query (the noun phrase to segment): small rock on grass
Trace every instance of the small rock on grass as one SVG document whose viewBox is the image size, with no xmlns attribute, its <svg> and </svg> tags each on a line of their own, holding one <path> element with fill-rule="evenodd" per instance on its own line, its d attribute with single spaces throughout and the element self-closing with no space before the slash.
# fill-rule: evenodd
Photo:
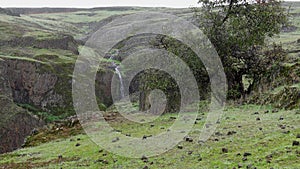
<svg viewBox="0 0 300 169">
<path fill-rule="evenodd" d="M 226 148 L 222 148 L 222 152 L 224 153 L 228 153 L 228 149 Z"/>
<path fill-rule="evenodd" d="M 183 146 L 181 145 L 176 146 L 179 148 L 177 149 L 183 149 Z"/>
<path fill-rule="evenodd" d="M 148 159 L 144 154 L 141 158 L 142 161 L 144 162 L 148 162 Z"/>
<path fill-rule="evenodd" d="M 116 142 L 120 140 L 119 137 L 117 137 L 113 139 L 112 142 Z"/>
<path fill-rule="evenodd" d="M 245 157 L 253 155 L 252 154 L 248 152 L 245 152 L 243 155 Z"/>
<path fill-rule="evenodd" d="M 82 144 L 78 143 L 75 145 L 77 147 L 81 145 Z"/>
<path fill-rule="evenodd" d="M 297 134 L 296 138 L 300 138 L 300 134 Z"/>
<path fill-rule="evenodd" d="M 279 120 L 281 121 L 284 120 L 283 116 L 280 116 Z"/>
<path fill-rule="evenodd" d="M 193 142 L 193 138 L 192 138 L 188 136 L 186 138 L 185 136 L 185 141 L 189 142 Z"/>
<path fill-rule="evenodd" d="M 299 141 L 293 141 L 292 146 L 299 146 L 300 145 Z"/>
</svg>

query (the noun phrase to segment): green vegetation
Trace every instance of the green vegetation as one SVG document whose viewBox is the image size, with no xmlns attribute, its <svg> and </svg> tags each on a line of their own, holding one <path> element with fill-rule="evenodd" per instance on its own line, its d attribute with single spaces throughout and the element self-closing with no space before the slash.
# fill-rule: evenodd
<svg viewBox="0 0 300 169">
<path fill-rule="evenodd" d="M 238 0 L 230 0 L 226 1 L 220 0 L 213 1 L 203 0 L 198 1 L 202 6 L 197 13 L 200 27 L 208 37 L 216 49 L 222 61 L 228 81 L 228 98 L 233 99 L 239 98 L 245 94 L 242 82 L 245 75 L 253 80 L 251 86 L 255 85 L 259 82 L 261 77 L 265 75 L 266 71 L 265 69 L 275 62 L 280 62 L 280 56 L 285 54 L 284 53 L 275 48 L 275 44 L 273 51 L 268 52 L 270 56 L 266 53 L 261 53 L 267 44 L 265 44 L 265 39 L 280 33 L 281 27 L 287 23 L 287 12 L 278 0 L 271 0 L 266 3 L 258 1 L 258 3 L 254 3 L 250 1 Z M 254 88 L 250 87 L 248 93 Z"/>
<path fill-rule="evenodd" d="M 215 134 L 205 143 L 201 145 L 197 143 L 197 138 L 204 122 L 207 113 L 202 114 L 193 129 L 188 135 L 195 140 L 192 142 L 187 142 L 183 140 L 180 144 L 182 149 L 175 147 L 171 150 L 159 156 L 149 158 L 148 162 L 144 162 L 140 159 L 130 159 L 123 157 L 117 156 L 102 149 L 92 142 L 87 135 L 78 135 L 59 139 L 34 147 L 26 148 L 7 154 L 1 155 L 0 167 L 9 167 L 22 168 L 26 167 L 47 168 L 116 168 L 120 167 L 125 168 L 142 168 L 146 166 L 153 168 L 213 168 L 217 167 L 222 168 L 232 168 L 240 165 L 244 168 L 249 165 L 259 168 L 299 168 L 300 166 L 297 160 L 300 156 L 299 147 L 291 145 L 294 140 L 300 140 L 295 137 L 300 133 L 299 126 L 300 115 L 298 109 L 290 111 L 279 110 L 278 112 L 270 106 L 245 105 L 240 107 L 230 106 L 226 108 L 226 112 L 221 121 Z M 153 127 L 148 124 L 135 124 L 128 122 L 124 122 L 120 123 L 118 119 L 110 121 L 111 125 L 117 129 L 121 129 L 124 134 L 131 134 L 132 137 L 137 137 L 142 139 L 143 135 L 153 134 L 154 135 L 167 130 L 167 129 L 175 120 L 169 117 L 176 117 L 176 115 L 169 114 L 165 114 L 155 121 L 151 123 Z M 223 151 L 221 149 L 228 149 L 227 153 Z M 75 146 L 78 142 L 81 146 Z"/>
<path fill-rule="evenodd" d="M 251 72 L 242 72 L 245 65 L 235 64 L 242 78 L 237 80 L 249 91 L 243 90 L 245 97 L 239 100 L 229 100 L 233 105 L 228 105 L 215 133 L 207 142 L 198 145 L 198 137 L 208 114 L 207 110 L 203 108 L 207 104 L 201 103 L 201 112 L 191 112 L 199 115 L 193 129 L 188 135 L 193 138 L 193 142 L 188 142 L 183 139 L 179 145 L 159 156 L 148 158 L 145 162 L 140 159 L 131 159 L 118 156 L 105 150 L 91 141 L 82 129 L 79 123 L 73 124 L 63 120 L 74 114 L 71 89 L 72 76 L 74 64 L 78 56 L 70 50 L 38 48 L 33 46 L 0 46 L 0 61 L 16 60 L 28 63 L 38 63 L 37 73 L 56 75 L 58 82 L 54 85 L 54 90 L 57 94 L 62 95 L 63 107 L 46 107 L 51 113 L 44 111 L 30 104 L 18 104 L 18 106 L 1 94 L 0 99 L 4 100 L 1 110 L 9 113 L 0 118 L 0 127 L 7 125 L 6 121 L 17 114 L 30 112 L 49 123 L 28 137 L 24 148 L 8 153 L 0 155 L 0 168 L 145 168 L 193 168 L 272 168 L 300 168 L 299 160 L 300 156 L 299 146 L 293 145 L 293 141 L 300 141 L 300 106 L 299 94 L 300 90 L 300 50 L 300 3 L 292 3 L 288 23 L 281 34 L 269 38 L 270 33 L 276 33 L 280 30 L 277 24 L 283 22 L 285 18 L 284 13 L 280 7 L 270 8 L 251 6 L 250 12 L 245 9 L 240 11 L 245 18 L 250 17 L 254 9 L 258 9 L 260 14 L 273 13 L 272 9 L 280 11 L 280 19 L 273 22 L 263 22 L 262 27 L 258 26 L 261 21 L 254 18 L 250 19 L 255 26 L 249 35 L 247 22 L 249 19 L 240 19 L 239 13 L 231 12 L 225 23 L 217 29 L 221 31 L 227 30 L 225 38 L 220 40 L 214 33 L 223 33 L 221 32 L 208 32 L 213 30 L 205 30 L 216 44 L 220 42 L 218 48 L 223 51 L 222 57 L 230 57 L 227 66 L 253 59 Z M 107 17 L 127 14 L 142 11 L 166 11 L 184 17 L 190 17 L 193 13 L 189 9 L 141 8 L 133 8 L 129 10 L 103 10 L 97 9 L 63 13 L 50 13 L 15 16 L 0 14 L 0 42 L 29 37 L 42 41 L 52 40 L 66 34 L 71 35 L 78 40 L 86 38 L 96 26 Z M 97 98 L 99 109 L 105 111 L 105 116 L 112 127 L 124 134 L 129 134 L 142 140 L 143 136 L 156 135 L 167 130 L 174 122 L 177 116 L 169 110 L 153 122 L 140 124 L 131 122 L 121 117 L 115 113 L 113 106 L 109 107 L 105 105 Z M 161 47 L 178 55 L 185 60 L 199 78 L 199 84 L 205 83 L 208 87 L 209 79 L 205 79 L 205 70 L 199 68 L 203 64 L 194 61 L 193 53 L 183 45 L 179 45 L 172 39 L 162 37 L 163 41 L 170 46 Z M 149 83 L 153 88 L 160 87 L 174 94 L 175 83 L 171 81 L 155 81 L 162 76 L 161 72 L 154 72 L 158 77 L 150 76 L 153 80 Z M 112 60 L 103 58 L 98 72 L 104 73 L 108 71 L 105 67 L 111 64 Z M 251 51 L 254 44 L 263 46 L 245 58 L 239 56 Z M 240 96 L 240 91 L 230 90 L 230 96 Z M 214 10 L 206 12 L 208 19 L 216 14 Z M 273 24 L 273 30 L 257 30 L 261 28 L 267 28 L 269 24 Z M 235 44 L 239 44 L 241 48 L 238 53 L 234 53 Z M 174 95 L 170 95 L 172 103 L 178 103 Z M 260 75 L 254 85 L 254 77 L 256 73 Z M 221 14 L 229 10 L 226 5 L 222 10 Z M 133 108 L 138 109 L 140 105 L 136 101 Z M 226 15 L 213 21 L 223 21 Z M 284 3 L 284 7 L 288 9 L 289 3 Z M 259 18 L 265 21 L 270 21 L 269 18 Z M 246 28 L 239 32 L 236 28 Z M 117 65 L 121 61 L 114 60 Z M 240 10 L 239 6 L 233 10 Z M 242 36 L 243 40 L 236 38 Z M 274 41 L 278 45 L 272 45 Z M 243 39 L 248 42 L 244 44 Z"/>
</svg>

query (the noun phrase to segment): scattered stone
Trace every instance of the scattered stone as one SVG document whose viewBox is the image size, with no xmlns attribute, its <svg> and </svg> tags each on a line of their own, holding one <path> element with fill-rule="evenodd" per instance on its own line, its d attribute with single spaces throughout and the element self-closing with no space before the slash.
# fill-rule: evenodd
<svg viewBox="0 0 300 169">
<path fill-rule="evenodd" d="M 280 125 L 279 126 L 281 129 L 285 129 L 287 127 L 284 125 Z"/>
<path fill-rule="evenodd" d="M 113 139 L 112 142 L 116 142 L 120 140 L 119 137 L 117 137 Z"/>
<path fill-rule="evenodd" d="M 99 160 L 95 160 L 94 163 L 102 163 L 103 161 L 103 159 L 97 159 Z"/>
<path fill-rule="evenodd" d="M 218 142 L 220 140 L 217 138 L 215 138 L 214 141 Z"/>
<path fill-rule="evenodd" d="M 258 117 L 255 119 L 258 121 L 262 120 Z"/>
<path fill-rule="evenodd" d="M 260 112 L 255 112 L 254 115 L 258 115 L 259 113 Z"/>
<path fill-rule="evenodd" d="M 198 124 L 197 120 L 196 122 L 195 120 L 194 124 Z"/>
<path fill-rule="evenodd" d="M 77 147 L 81 145 L 82 144 L 78 143 L 75 145 Z"/>
<path fill-rule="evenodd" d="M 201 121 L 203 119 L 199 117 L 195 119 L 198 121 Z"/>
<path fill-rule="evenodd" d="M 248 164 L 246 167 L 247 169 L 251 169 L 252 168 L 252 164 Z"/>
<path fill-rule="evenodd" d="M 178 118 L 174 117 L 170 117 L 170 120 L 176 120 Z"/>
<path fill-rule="evenodd" d="M 107 154 L 105 153 L 103 153 L 102 156 L 107 156 Z"/>
<path fill-rule="evenodd" d="M 144 154 L 141 159 L 143 162 L 148 162 L 148 159 Z"/>
<path fill-rule="evenodd" d="M 154 127 L 156 125 L 152 124 L 151 123 L 150 127 Z"/>
<path fill-rule="evenodd" d="M 189 142 L 193 142 L 193 139 L 191 137 L 187 136 L 185 137 L 185 141 Z"/>
<path fill-rule="evenodd" d="M 131 134 L 126 134 L 127 137 L 131 137 Z"/>
<path fill-rule="evenodd" d="M 78 138 L 77 137 L 77 141 L 80 141 L 82 139 Z"/>
<path fill-rule="evenodd" d="M 239 125 L 238 124 L 238 128 L 241 128 L 243 126 Z"/>
<path fill-rule="evenodd" d="M 153 161 L 148 164 L 152 165 L 154 164 L 154 163 Z"/>
<path fill-rule="evenodd" d="M 31 132 L 31 135 L 37 135 L 39 133 L 38 129 L 34 128 Z"/>
<path fill-rule="evenodd" d="M 215 135 L 217 136 L 221 136 L 223 135 L 219 132 L 216 132 Z"/>
<path fill-rule="evenodd" d="M 222 152 L 224 153 L 228 153 L 228 149 L 226 148 L 222 148 Z"/>
<path fill-rule="evenodd" d="M 101 153 L 105 150 L 102 149 L 97 152 Z"/>
<path fill-rule="evenodd" d="M 247 157 L 245 157 L 241 159 L 243 160 L 241 161 L 247 161 L 248 160 Z"/>
<path fill-rule="evenodd" d="M 228 135 L 232 135 L 237 133 L 234 131 L 230 131 L 226 134 Z"/>
<path fill-rule="evenodd" d="M 289 134 L 290 133 L 289 129 L 288 131 L 283 131 L 284 134 Z"/>
<path fill-rule="evenodd" d="M 183 149 L 183 146 L 181 145 L 176 146 L 179 148 L 177 149 Z"/>
<path fill-rule="evenodd" d="M 192 155 L 193 151 L 188 151 L 188 155 Z"/>
<path fill-rule="evenodd" d="M 202 161 L 202 160 L 201 156 L 198 160 L 198 161 Z"/>
<path fill-rule="evenodd" d="M 165 129 L 165 127 L 161 127 L 160 129 Z"/>
<path fill-rule="evenodd" d="M 143 169 L 149 169 L 149 167 L 148 166 L 144 166 Z"/>
<path fill-rule="evenodd" d="M 243 155 L 245 157 L 253 155 L 252 154 L 248 152 L 245 152 Z"/>
<path fill-rule="evenodd" d="M 259 129 L 261 132 L 263 128 L 261 127 Z"/>
<path fill-rule="evenodd" d="M 104 164 L 108 164 L 110 163 L 106 160 L 103 160 L 102 163 Z"/>
<path fill-rule="evenodd" d="M 142 138 L 143 140 L 147 139 L 147 136 L 145 134 Z"/>
<path fill-rule="evenodd" d="M 267 114 L 269 113 L 269 110 L 268 110 L 263 113 Z"/>
<path fill-rule="evenodd" d="M 236 157 L 237 156 L 241 156 L 241 153 L 237 153 Z"/>
<path fill-rule="evenodd" d="M 300 134 L 297 134 L 296 138 L 300 138 Z"/>
<path fill-rule="evenodd" d="M 266 161 L 267 163 L 271 163 L 272 158 L 273 156 L 271 154 L 266 156 Z"/>
<path fill-rule="evenodd" d="M 243 166 L 240 162 L 238 165 L 238 168 L 242 168 Z"/>
<path fill-rule="evenodd" d="M 279 119 L 280 121 L 284 120 L 284 119 L 281 115 Z"/>
<path fill-rule="evenodd" d="M 293 141 L 292 146 L 299 146 L 300 145 L 299 141 Z"/>
</svg>

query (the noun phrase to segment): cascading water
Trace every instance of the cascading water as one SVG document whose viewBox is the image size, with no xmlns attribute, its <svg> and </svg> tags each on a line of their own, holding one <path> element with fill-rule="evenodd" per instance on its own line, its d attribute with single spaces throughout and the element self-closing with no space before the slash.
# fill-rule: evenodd
<svg viewBox="0 0 300 169">
<path fill-rule="evenodd" d="M 123 81 L 121 73 L 119 69 L 119 66 L 117 66 L 113 59 L 114 57 L 114 55 L 111 55 L 109 59 L 110 60 L 112 61 L 112 66 L 114 67 L 115 71 L 117 74 L 119 78 L 120 82 L 120 94 L 122 100 L 125 96 L 124 93 L 124 88 Z"/>
<path fill-rule="evenodd" d="M 125 97 L 124 94 L 124 88 L 122 76 L 119 70 L 119 66 L 118 65 L 115 69 L 115 72 L 118 74 L 120 82 L 120 89 L 121 99 Z"/>
</svg>

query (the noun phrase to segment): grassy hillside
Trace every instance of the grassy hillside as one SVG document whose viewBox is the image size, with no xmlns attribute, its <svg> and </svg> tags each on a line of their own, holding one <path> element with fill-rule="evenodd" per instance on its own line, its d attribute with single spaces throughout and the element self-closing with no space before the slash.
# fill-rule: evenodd
<svg viewBox="0 0 300 169">
<path fill-rule="evenodd" d="M 208 112 L 197 112 L 199 117 L 193 129 L 188 135 L 193 139 L 192 143 L 182 140 L 178 146 L 159 156 L 143 159 L 131 159 L 115 155 L 105 150 L 91 141 L 84 133 L 79 125 L 72 126 L 56 124 L 50 124 L 28 138 L 27 147 L 5 154 L 0 155 L 0 168 L 104 168 L 171 168 L 189 168 L 193 169 L 204 168 L 245 168 L 249 169 L 260 168 L 279 168 L 296 169 L 300 168 L 299 160 L 300 156 L 300 104 L 299 95 L 295 96 L 300 89 L 299 79 L 300 75 L 300 2 L 284 3 L 287 8 L 291 5 L 290 14 L 290 25 L 282 31 L 280 35 L 266 40 L 270 43 L 281 43 L 287 52 L 287 57 L 281 66 L 281 70 L 271 78 L 267 77 L 262 85 L 263 91 L 257 91 L 249 97 L 249 104 L 237 105 L 232 106 L 228 105 L 216 132 L 206 143 L 198 144 L 198 137 Z M 80 45 L 98 26 L 107 23 L 112 18 L 131 13 L 143 11 L 166 11 L 182 17 L 192 16 L 189 9 L 139 8 L 96 8 L 91 10 L 78 9 L 67 12 L 55 11 L 43 13 L 36 9 L 34 13 L 19 9 L 14 11 L 21 12 L 20 16 L 13 16 L 0 13 L 0 42 L 31 37 L 40 42 L 57 39 L 64 35 L 68 35 L 74 37 Z M 62 78 L 66 77 L 71 78 L 72 73 L 71 69 L 77 58 L 77 54 L 68 49 L 37 48 L 30 46 L 16 46 L 0 46 L 0 60 L 17 60 L 44 65 L 40 72 L 51 72 Z M 143 124 L 130 123 L 126 121 L 122 121 L 117 117 L 111 117 L 109 121 L 112 126 L 123 133 L 142 139 L 144 135 L 155 135 L 166 130 L 173 124 L 176 114 L 165 114 L 154 122 Z M 293 109 L 285 109 L 283 104 L 293 102 Z M 66 90 L 62 87 L 62 92 Z M 112 114 L 108 110 L 107 114 Z"/>
<path fill-rule="evenodd" d="M 43 144 L 35 147 L 22 149 L 9 154 L 1 155 L 0 168 L 146 168 L 147 165 L 150 168 L 189 168 L 193 169 L 202 168 L 238 168 L 239 166 L 243 168 L 284 168 L 295 169 L 300 167 L 300 164 L 297 162 L 300 157 L 300 146 L 293 145 L 294 140 L 300 142 L 300 110 L 285 111 L 281 110 L 279 111 L 269 106 L 246 105 L 238 107 L 227 107 L 226 111 L 218 128 L 214 135 L 205 144 L 198 144 L 199 131 L 204 123 L 207 113 L 200 114 L 198 120 L 189 136 L 193 138 L 193 142 L 182 141 L 179 146 L 157 157 L 152 157 L 146 160 L 137 159 L 133 159 L 117 156 L 104 150 L 91 141 L 87 135 L 78 135 L 65 139 L 60 139 Z M 122 130 L 122 134 L 129 134 L 142 140 L 143 135 L 154 135 L 166 130 L 175 121 L 171 117 L 177 116 L 168 114 L 162 116 L 157 120 L 150 124 L 142 124 L 122 123 L 116 118 L 109 122 L 117 129 Z"/>
</svg>

